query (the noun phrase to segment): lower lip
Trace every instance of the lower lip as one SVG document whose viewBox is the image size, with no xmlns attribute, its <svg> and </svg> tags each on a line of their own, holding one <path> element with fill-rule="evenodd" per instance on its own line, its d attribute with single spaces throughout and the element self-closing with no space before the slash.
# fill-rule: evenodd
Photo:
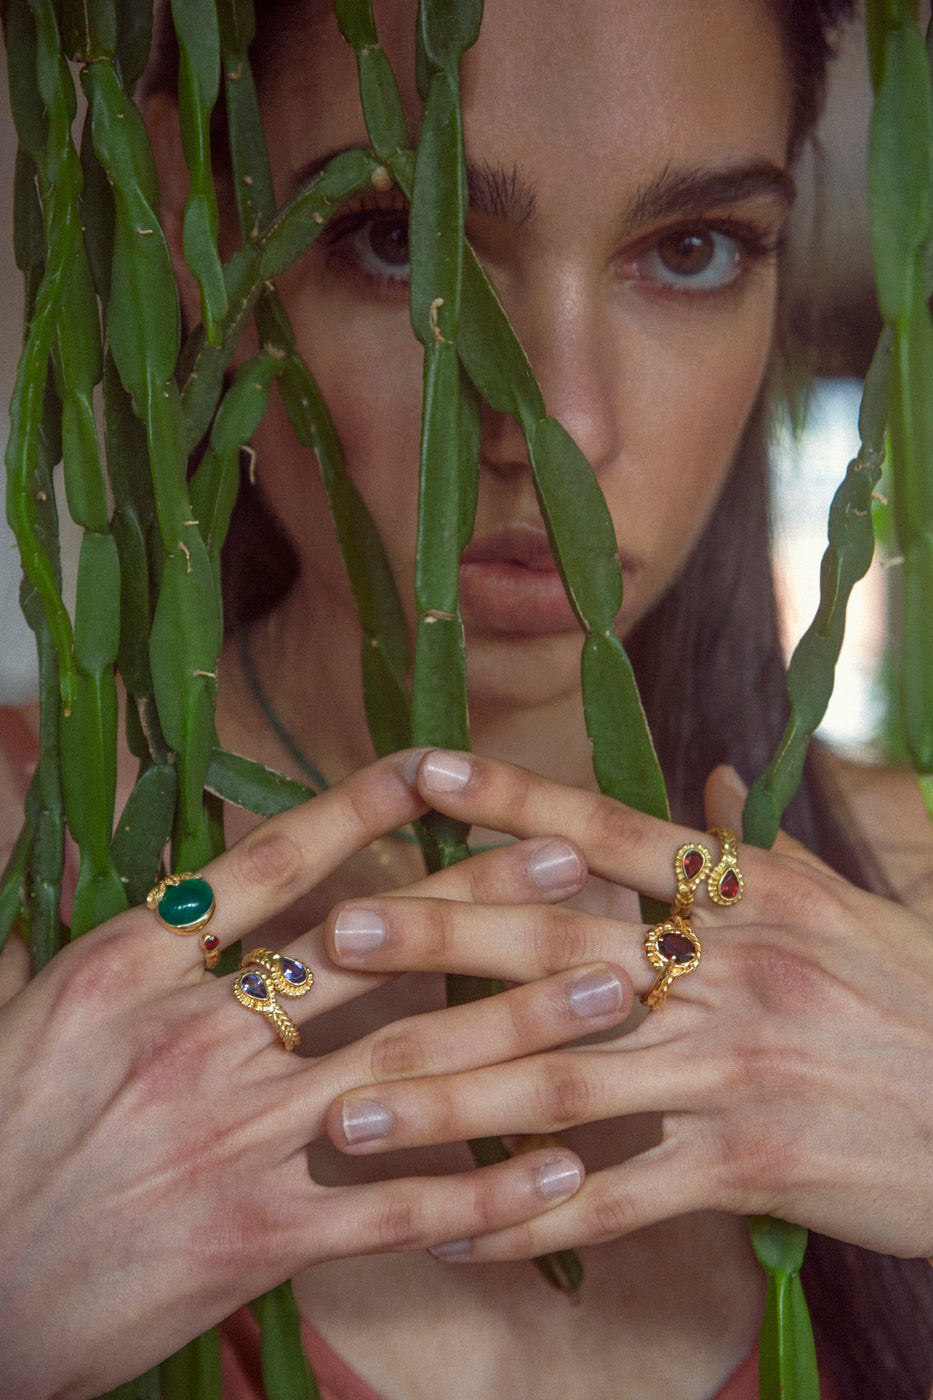
<svg viewBox="0 0 933 1400">
<path fill-rule="evenodd" d="M 543 635 L 579 629 L 579 624 L 573 612 L 556 569 L 534 569 L 514 562 L 496 561 L 471 561 L 460 564 L 460 601 L 466 625 L 487 631 L 512 634 Z"/>
</svg>

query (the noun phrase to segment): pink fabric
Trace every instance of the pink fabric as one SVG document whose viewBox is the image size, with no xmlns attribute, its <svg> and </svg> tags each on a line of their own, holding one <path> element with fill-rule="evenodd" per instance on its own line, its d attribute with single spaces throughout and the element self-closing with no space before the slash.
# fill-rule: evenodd
<svg viewBox="0 0 933 1400">
<path fill-rule="evenodd" d="M 249 1309 L 243 1308 L 221 1326 L 223 1364 L 223 1400 L 266 1400 L 261 1378 L 258 1325 Z M 305 1353 L 313 1369 L 323 1400 L 383 1400 L 368 1384 L 352 1372 L 319 1335 L 303 1319 L 302 1337 Z M 757 1348 L 711 1400 L 759 1400 Z M 821 1400 L 838 1400 L 836 1389 L 824 1377 L 821 1382 Z"/>
</svg>

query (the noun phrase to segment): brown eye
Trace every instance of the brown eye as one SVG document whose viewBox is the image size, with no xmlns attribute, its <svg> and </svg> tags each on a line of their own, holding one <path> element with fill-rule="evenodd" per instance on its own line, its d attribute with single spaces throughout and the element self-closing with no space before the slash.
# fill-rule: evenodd
<svg viewBox="0 0 933 1400">
<path fill-rule="evenodd" d="M 635 259 L 631 267 L 636 278 L 670 290 L 702 292 L 721 291 L 735 283 L 743 273 L 744 259 L 754 261 L 758 256 L 755 247 L 744 244 L 738 235 L 733 236 L 720 230 L 701 227 L 676 229 L 663 234 Z"/>
<path fill-rule="evenodd" d="M 368 250 L 374 260 L 396 270 L 407 269 L 409 260 L 409 245 L 407 221 L 394 217 L 374 219 L 360 231 L 361 237 L 368 245 Z"/>
<path fill-rule="evenodd" d="M 674 274 L 686 276 L 696 276 L 707 270 L 712 261 L 716 251 L 711 233 L 685 232 L 675 234 L 662 240 L 658 245 L 658 256 L 668 270 Z"/>
</svg>

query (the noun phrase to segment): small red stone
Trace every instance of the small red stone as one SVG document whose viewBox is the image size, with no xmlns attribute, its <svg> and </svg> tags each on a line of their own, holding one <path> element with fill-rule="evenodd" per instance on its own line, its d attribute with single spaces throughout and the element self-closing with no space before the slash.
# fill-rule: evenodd
<svg viewBox="0 0 933 1400">
<path fill-rule="evenodd" d="M 202 941 L 202 945 L 205 951 L 211 952 L 219 947 L 219 938 L 215 935 L 205 935 Z"/>
<path fill-rule="evenodd" d="M 694 848 L 685 853 L 682 864 L 684 872 L 688 880 L 691 880 L 699 874 L 703 866 L 704 860 L 702 853 Z"/>
<path fill-rule="evenodd" d="M 728 869 L 722 877 L 719 883 L 719 893 L 722 898 L 731 901 L 736 899 L 740 892 L 740 884 L 738 876 L 733 869 Z"/>
</svg>

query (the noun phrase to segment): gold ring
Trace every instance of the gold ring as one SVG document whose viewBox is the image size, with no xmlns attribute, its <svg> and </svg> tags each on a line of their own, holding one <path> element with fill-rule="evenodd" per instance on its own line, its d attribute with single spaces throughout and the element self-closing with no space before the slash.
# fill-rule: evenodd
<svg viewBox="0 0 933 1400">
<path fill-rule="evenodd" d="M 299 997 L 305 995 L 314 983 L 313 973 L 304 963 L 264 948 L 256 948 L 245 955 L 240 966 L 255 965 L 261 967 L 268 972 L 276 991 L 287 997 Z"/>
<path fill-rule="evenodd" d="M 674 870 L 677 887 L 677 892 L 671 912 L 672 916 L 687 916 L 692 906 L 696 889 L 699 884 L 708 874 L 712 860 L 709 850 L 703 845 L 697 842 L 689 842 L 679 848 L 674 858 Z"/>
<path fill-rule="evenodd" d="M 720 860 L 708 873 L 706 880 L 708 893 L 711 900 L 718 905 L 728 907 L 738 902 L 742 897 L 744 890 L 744 880 L 738 864 L 736 835 L 730 828 L 716 827 L 709 833 L 720 841 L 722 848 Z"/>
<path fill-rule="evenodd" d="M 648 960 L 658 973 L 652 988 L 639 999 L 650 1009 L 655 1010 L 662 1006 L 675 979 L 692 971 L 699 965 L 702 949 L 688 918 L 672 912 L 668 919 L 650 929 L 645 937 L 643 945 Z"/>
<path fill-rule="evenodd" d="M 216 967 L 220 958 L 220 941 L 216 934 L 205 932 L 217 909 L 214 893 L 208 882 L 200 876 L 192 873 L 178 873 L 164 877 L 147 895 L 146 904 L 164 926 L 174 933 L 184 936 L 200 933 L 199 942 L 207 970 Z"/>
<path fill-rule="evenodd" d="M 233 984 L 234 995 L 242 1005 L 264 1016 L 273 1026 L 284 1048 L 292 1051 L 300 1042 L 300 1033 L 292 1020 L 276 1000 L 276 991 L 288 996 L 301 996 L 310 990 L 314 980 L 312 972 L 305 964 L 259 947 L 243 955 L 241 969 Z"/>
</svg>

